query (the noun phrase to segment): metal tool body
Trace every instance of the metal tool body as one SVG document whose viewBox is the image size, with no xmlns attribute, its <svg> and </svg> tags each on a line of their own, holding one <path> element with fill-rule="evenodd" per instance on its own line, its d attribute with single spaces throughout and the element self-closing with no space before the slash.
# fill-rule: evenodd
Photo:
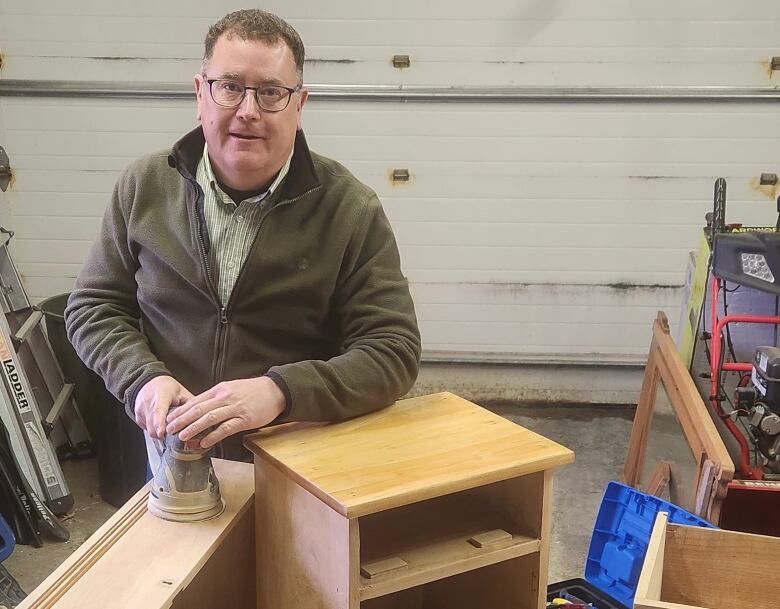
<svg viewBox="0 0 780 609">
<path fill-rule="evenodd" d="M 186 442 L 181 440 L 177 434 L 167 434 L 165 441 L 165 447 L 151 483 L 148 505 L 149 512 L 162 519 L 184 522 L 198 521 L 218 516 L 224 511 L 225 505 L 220 493 L 219 484 L 214 471 L 210 456 L 211 448 L 205 449 L 199 446 L 199 436 Z"/>
</svg>

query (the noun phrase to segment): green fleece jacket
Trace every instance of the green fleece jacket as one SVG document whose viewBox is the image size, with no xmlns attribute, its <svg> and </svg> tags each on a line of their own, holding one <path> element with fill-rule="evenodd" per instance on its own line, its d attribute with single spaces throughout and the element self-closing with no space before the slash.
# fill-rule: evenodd
<svg viewBox="0 0 780 609">
<path fill-rule="evenodd" d="M 227 304 L 222 309 L 207 268 L 209 241 L 203 214 L 203 194 L 194 177 L 205 141 L 199 127 L 179 140 L 171 151 L 145 156 L 133 163 L 118 181 L 98 236 L 78 277 L 65 312 L 67 335 L 85 364 L 100 375 L 131 416 L 137 392 L 153 377 L 169 373 L 196 395 L 221 381 L 269 375 L 287 392 L 287 409 L 278 420 L 336 421 L 387 406 L 410 389 L 417 376 L 421 346 L 413 303 L 399 264 L 399 256 L 392 230 L 376 195 L 338 163 L 309 151 L 302 132 L 298 132 L 289 173 L 269 200 L 269 207 Z M 223 442 L 223 456 L 242 459 L 246 453 L 235 435 Z"/>
</svg>

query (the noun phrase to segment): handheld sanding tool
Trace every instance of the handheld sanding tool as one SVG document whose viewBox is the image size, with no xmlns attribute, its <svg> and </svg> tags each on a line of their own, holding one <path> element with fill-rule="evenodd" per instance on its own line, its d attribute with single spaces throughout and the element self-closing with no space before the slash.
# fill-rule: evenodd
<svg viewBox="0 0 780 609">
<path fill-rule="evenodd" d="M 167 520 L 183 522 L 191 522 L 216 517 L 224 511 L 225 505 L 220 493 L 219 485 L 210 456 L 211 448 L 201 448 L 199 444 L 200 435 L 186 442 L 181 440 L 177 434 L 167 434 L 159 464 L 152 480 L 148 502 L 148 510 L 157 517 Z"/>
</svg>

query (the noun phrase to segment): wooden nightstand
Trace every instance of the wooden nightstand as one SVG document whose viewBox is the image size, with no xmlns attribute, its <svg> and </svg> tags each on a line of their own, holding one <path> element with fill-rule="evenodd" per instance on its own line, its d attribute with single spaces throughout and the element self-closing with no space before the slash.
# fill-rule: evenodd
<svg viewBox="0 0 780 609">
<path fill-rule="evenodd" d="M 548 564 L 553 468 L 574 461 L 572 451 L 454 395 L 446 393 L 405 400 L 378 412 L 336 425 L 293 424 L 264 430 L 247 438 L 246 444 L 255 454 L 256 539 L 259 609 L 432 609 L 445 608 L 537 609 L 544 606 Z"/>
</svg>

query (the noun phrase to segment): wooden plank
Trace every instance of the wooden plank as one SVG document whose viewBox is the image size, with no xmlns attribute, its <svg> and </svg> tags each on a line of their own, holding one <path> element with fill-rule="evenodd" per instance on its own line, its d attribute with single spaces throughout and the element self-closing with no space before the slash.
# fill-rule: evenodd
<svg viewBox="0 0 780 609">
<path fill-rule="evenodd" d="M 648 357 L 635 415 L 628 446 L 628 450 L 623 471 L 620 478 L 624 484 L 635 487 L 640 486 L 640 478 L 645 459 L 650 422 L 652 418 L 652 409 L 656 399 L 659 375 L 655 357 L 655 339 L 652 340 Z"/>
<path fill-rule="evenodd" d="M 537 556 L 541 543 L 539 539 L 533 539 L 518 535 L 489 547 L 475 548 L 465 538 L 444 540 L 439 543 L 415 546 L 404 552 L 401 560 L 408 566 L 363 579 L 359 593 L 361 601 L 389 594 L 442 579 L 449 578 L 494 564 L 531 554 Z"/>
<path fill-rule="evenodd" d="M 214 459 L 214 465 L 227 506 L 223 514 L 214 519 L 193 523 L 178 523 L 161 520 L 147 512 L 148 485 L 143 488 L 111 518 L 19 605 L 19 609 L 103 609 L 108 606 L 113 609 L 160 608 L 170 607 L 178 595 L 190 585 L 221 545 L 229 539 L 233 552 L 213 568 L 235 571 L 226 581 L 235 581 L 236 574 L 243 571 L 232 561 L 246 556 L 246 546 L 252 544 L 246 536 L 230 537 L 234 530 L 244 531 L 250 522 L 253 499 L 252 465 Z M 219 592 L 221 583 L 218 578 L 212 585 Z M 235 605 L 247 609 L 251 605 Z"/>
<path fill-rule="evenodd" d="M 473 535 L 466 541 L 477 548 L 484 548 L 494 546 L 511 540 L 513 535 L 502 529 L 495 529 L 486 532 Z"/>
<path fill-rule="evenodd" d="M 391 558 L 385 559 L 368 563 L 361 565 L 360 571 L 362 576 L 368 579 L 372 579 L 380 575 L 386 575 L 393 572 L 405 569 L 409 566 L 407 562 L 397 557 L 393 557 Z"/>
<path fill-rule="evenodd" d="M 671 470 L 670 463 L 666 461 L 659 462 L 646 487 L 642 490 L 647 493 L 653 495 L 660 495 L 663 490 L 669 486 L 671 477 Z"/>
<path fill-rule="evenodd" d="M 780 552 L 780 538 L 729 531 L 668 524 L 667 528 L 663 578 L 660 599 L 669 602 L 718 609 L 748 606 L 752 609 L 774 609 L 780 596 L 780 579 L 769 574 L 761 566 L 773 564 Z"/>
<path fill-rule="evenodd" d="M 259 458 L 271 462 L 341 514 L 352 518 L 559 466 L 573 461 L 573 453 L 560 445 L 452 394 L 442 393 L 399 401 L 390 408 L 345 422 L 331 425 L 292 424 L 262 431 L 247 438 L 245 443 Z"/>
<path fill-rule="evenodd" d="M 657 606 L 648 603 L 660 600 L 662 583 L 664 571 L 664 562 L 668 513 L 662 512 L 657 516 L 646 551 L 645 558 L 636 590 L 634 605 L 637 609 Z"/>
</svg>

